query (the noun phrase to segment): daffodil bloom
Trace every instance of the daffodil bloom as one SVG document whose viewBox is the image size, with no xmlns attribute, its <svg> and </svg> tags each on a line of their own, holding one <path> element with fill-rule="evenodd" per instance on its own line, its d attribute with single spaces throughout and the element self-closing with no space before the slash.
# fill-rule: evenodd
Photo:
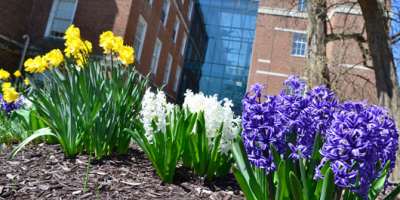
<svg viewBox="0 0 400 200">
<path fill-rule="evenodd" d="M 72 38 L 80 38 L 80 32 L 79 28 L 75 27 L 74 25 L 70 25 L 66 30 L 65 32 L 64 39 L 67 40 L 68 40 Z"/>
<path fill-rule="evenodd" d="M 30 73 L 43 73 L 48 67 L 46 60 L 41 56 L 36 56 L 36 57 L 32 59 L 32 58 L 27 59 L 24 64 L 25 70 L 26 71 Z"/>
<path fill-rule="evenodd" d="M 4 91 L 6 89 L 10 88 L 12 86 L 10 82 L 4 82 L 1 87 L 2 87 L 2 91 Z"/>
<path fill-rule="evenodd" d="M 57 67 L 64 61 L 64 57 L 61 51 L 62 50 L 56 49 L 53 50 L 47 53 L 44 57 L 45 60 L 53 67 Z"/>
<path fill-rule="evenodd" d="M 118 52 L 118 58 L 124 65 L 128 65 L 133 63 L 134 61 L 134 49 L 132 47 L 128 46 L 122 46 L 122 47 L 118 49 L 117 54 Z"/>
<path fill-rule="evenodd" d="M 19 94 L 14 87 L 8 87 L 10 88 L 5 88 L 3 91 L 3 98 L 6 103 L 10 103 L 14 102 L 19 98 Z"/>
<path fill-rule="evenodd" d="M 24 79 L 24 83 L 26 86 L 30 85 L 30 80 L 27 78 Z"/>
<path fill-rule="evenodd" d="M 10 76 L 10 73 L 7 71 L 3 69 L 0 69 L 0 80 L 8 80 Z"/>
<path fill-rule="evenodd" d="M 87 41 L 82 40 L 80 36 L 80 32 L 79 28 L 78 28 L 73 25 L 71 25 L 67 30 L 65 34 L 64 39 L 66 39 L 65 44 L 65 49 L 64 51 L 67 58 L 73 57 L 75 60 L 78 66 L 83 66 L 84 63 L 88 54 L 92 52 L 92 45 L 89 41 L 85 40 Z"/>
<path fill-rule="evenodd" d="M 21 73 L 19 70 L 17 70 L 12 74 L 17 78 L 21 77 L 22 74 Z"/>
<path fill-rule="evenodd" d="M 119 36 L 115 36 L 111 31 L 105 31 L 107 32 L 103 32 L 100 36 L 99 42 L 99 46 L 103 48 L 105 54 L 109 54 L 110 53 L 115 52 L 122 47 L 123 47 L 123 38 Z"/>
</svg>

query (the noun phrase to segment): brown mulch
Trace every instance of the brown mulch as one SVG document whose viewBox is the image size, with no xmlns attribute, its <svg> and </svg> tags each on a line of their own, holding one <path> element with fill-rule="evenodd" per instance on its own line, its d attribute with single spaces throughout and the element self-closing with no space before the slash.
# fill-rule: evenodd
<svg viewBox="0 0 400 200">
<path fill-rule="evenodd" d="M 206 183 L 201 179 L 190 173 L 190 171 L 183 168 L 178 168 L 174 184 L 163 184 L 156 174 L 151 164 L 147 159 L 143 152 L 136 147 L 132 148 L 127 156 L 121 157 L 113 157 L 99 161 L 93 161 L 89 162 L 88 156 L 83 155 L 73 159 L 65 159 L 63 154 L 58 145 L 54 145 L 41 144 L 35 146 L 33 145 L 25 147 L 13 160 L 7 159 L 11 149 L 7 148 L 0 152 L 0 199 L 122 199 L 158 199 L 169 200 L 210 199 L 233 200 L 244 199 L 242 194 L 232 175 L 223 178 L 210 183 Z"/>
</svg>

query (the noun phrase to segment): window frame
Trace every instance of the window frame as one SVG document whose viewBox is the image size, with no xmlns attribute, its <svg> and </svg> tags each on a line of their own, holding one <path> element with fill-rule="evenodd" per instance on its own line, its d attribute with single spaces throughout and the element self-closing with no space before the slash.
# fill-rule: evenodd
<svg viewBox="0 0 400 200">
<path fill-rule="evenodd" d="M 292 35 L 292 41 L 291 56 L 300 57 L 306 57 L 307 51 L 307 34 L 305 33 L 294 32 Z M 304 54 L 300 54 L 298 53 L 302 51 L 303 51 Z M 304 50 L 302 50 L 303 45 L 304 46 Z M 299 40 L 303 38 L 305 39 L 303 40 Z"/>
<path fill-rule="evenodd" d="M 184 35 L 182 39 L 181 51 L 180 52 L 181 56 L 184 56 L 185 50 L 187 45 L 188 37 L 186 33 L 184 33 Z"/>
<path fill-rule="evenodd" d="M 51 33 L 51 31 L 55 16 L 56 13 L 55 13 L 58 7 L 58 6 L 62 0 L 53 0 L 52 6 L 51 8 L 47 22 L 47 23 L 44 36 L 45 37 L 57 39 L 62 39 L 62 38 L 54 36 Z M 79 0 L 74 0 L 75 2 L 72 14 L 72 18 L 70 20 L 70 24 L 72 24 L 75 18 L 77 8 Z"/>
<path fill-rule="evenodd" d="M 181 66 L 178 65 L 176 70 L 175 73 L 175 80 L 174 84 L 173 89 L 174 92 L 178 92 L 178 90 L 180 82 L 182 75 L 182 70 L 183 70 Z"/>
<path fill-rule="evenodd" d="M 171 71 L 173 62 L 173 58 L 171 54 L 169 53 L 167 58 L 166 69 L 164 72 L 163 81 L 163 85 L 167 86 L 169 82 L 170 78 Z"/>
<path fill-rule="evenodd" d="M 174 32 L 173 38 L 173 42 L 176 43 L 179 35 L 180 25 L 181 22 L 180 21 L 178 17 L 179 16 L 177 16 L 175 21 L 173 30 Z"/>
<path fill-rule="evenodd" d="M 188 16 L 187 17 L 189 21 L 191 21 L 193 13 L 194 8 L 195 4 L 194 6 L 194 0 L 189 0 L 189 5 Z"/>
<path fill-rule="evenodd" d="M 165 1 L 169 2 L 168 3 L 168 6 L 165 14 L 165 18 L 163 22 L 161 19 L 160 19 L 163 24 L 164 28 L 166 26 L 168 19 L 170 9 L 171 5 L 171 0 L 163 0 L 162 8 L 161 12 L 163 12 L 163 10 L 164 6 L 163 6 Z"/>
<path fill-rule="evenodd" d="M 158 37 L 155 42 L 153 51 L 152 56 L 151 62 L 150 66 L 151 74 L 156 75 L 157 73 L 159 62 L 160 57 L 161 55 L 162 47 L 162 43 L 160 39 Z M 155 59 L 154 61 L 155 53 L 157 58 L 156 61 Z M 156 48 L 158 46 L 160 47 L 157 49 Z M 156 49 L 157 51 L 156 53 Z"/>
<path fill-rule="evenodd" d="M 147 30 L 147 26 L 148 26 L 147 22 L 142 15 L 140 15 L 138 21 L 137 25 L 136 30 L 134 41 L 134 45 L 135 47 L 135 43 L 139 29 L 138 28 L 141 22 L 142 23 L 144 24 L 144 31 L 141 38 L 140 39 L 141 43 L 139 49 L 135 49 L 136 53 L 136 60 L 140 61 L 141 60 L 141 56 L 143 51 L 143 48 L 146 36 Z"/>
</svg>

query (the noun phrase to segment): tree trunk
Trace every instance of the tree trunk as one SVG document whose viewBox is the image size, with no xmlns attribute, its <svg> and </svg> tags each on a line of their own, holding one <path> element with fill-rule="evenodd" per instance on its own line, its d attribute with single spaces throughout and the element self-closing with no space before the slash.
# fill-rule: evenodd
<svg viewBox="0 0 400 200">
<path fill-rule="evenodd" d="M 307 5 L 308 19 L 308 33 L 307 42 L 308 46 L 307 59 L 307 67 L 306 74 L 309 83 L 311 87 L 323 84 L 328 86 L 330 86 L 329 71 L 327 64 L 326 44 L 327 24 L 327 9 L 326 0 L 310 0 Z"/>
<path fill-rule="evenodd" d="M 389 108 L 397 123 L 397 127 L 399 127 L 400 113 L 399 95 L 400 95 L 397 76 L 396 73 L 396 68 L 394 63 L 389 34 L 389 26 L 385 10 L 385 5 L 383 0 L 358 0 L 365 22 L 368 43 L 376 78 L 376 87 L 380 105 Z M 397 158 L 396 169 L 393 174 L 393 178 L 398 182 L 400 179 L 400 155 L 398 154 Z"/>
</svg>

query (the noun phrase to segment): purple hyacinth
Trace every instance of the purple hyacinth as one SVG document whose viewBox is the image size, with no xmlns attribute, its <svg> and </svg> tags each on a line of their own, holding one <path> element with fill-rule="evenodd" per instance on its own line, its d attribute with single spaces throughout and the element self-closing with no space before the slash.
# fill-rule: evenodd
<svg viewBox="0 0 400 200">
<path fill-rule="evenodd" d="M 249 160 L 255 166 L 264 169 L 267 174 L 274 171 L 276 167 L 273 161 L 272 153 L 269 145 L 273 145 L 279 153 L 283 153 L 285 151 L 284 128 L 280 114 L 278 98 L 274 96 L 270 96 L 262 97 L 262 86 L 256 83 L 252 88 L 253 95 L 247 94 L 243 100 L 243 106 L 242 123 L 243 129 L 242 136 L 244 144 Z M 262 103 L 262 98 L 266 99 Z"/>
<path fill-rule="evenodd" d="M 21 94 L 20 96 L 16 101 L 11 103 L 6 103 L 8 102 L 4 101 L 3 96 L 4 95 L 0 94 L 0 100 L 1 108 L 8 114 L 17 109 L 21 108 L 24 104 L 24 98 Z"/>
<path fill-rule="evenodd" d="M 358 102 L 347 102 L 341 105 L 341 110 L 335 113 L 332 123 L 325 136 L 325 142 L 321 150 L 321 154 L 323 158 L 319 167 L 316 172 L 316 177 L 321 177 L 320 167 L 328 161 L 335 177 L 335 184 L 342 188 L 348 188 L 366 199 L 371 183 L 381 174 L 386 163 L 390 162 L 390 170 L 394 167 L 398 142 L 398 133 L 393 119 L 389 117 L 388 112 L 382 108 L 375 106 L 369 106 L 364 103 Z"/>
<path fill-rule="evenodd" d="M 284 81 L 284 87 L 282 91 L 281 90 L 281 94 L 292 95 L 303 95 L 303 92 L 304 94 L 306 88 L 306 84 L 305 81 L 301 80 L 299 76 L 292 75 L 290 76 L 289 76 L 287 80 Z"/>
</svg>

